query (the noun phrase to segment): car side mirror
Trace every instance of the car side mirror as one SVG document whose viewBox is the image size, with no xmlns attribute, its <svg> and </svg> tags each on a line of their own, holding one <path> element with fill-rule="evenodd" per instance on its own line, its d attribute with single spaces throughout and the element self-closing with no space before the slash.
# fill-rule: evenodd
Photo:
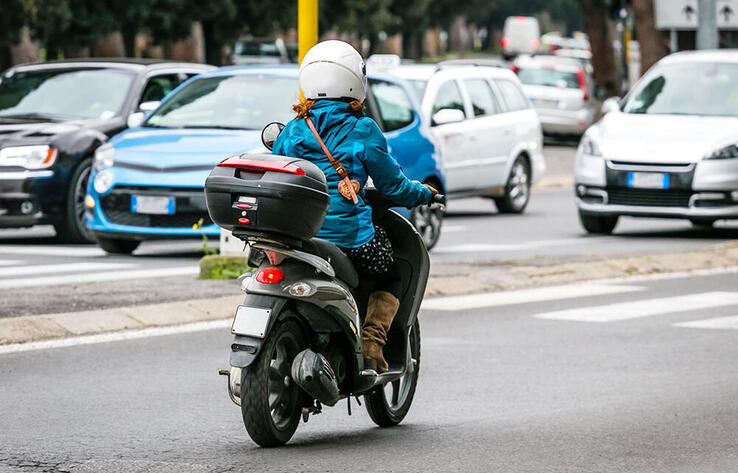
<svg viewBox="0 0 738 473">
<path fill-rule="evenodd" d="M 147 101 L 141 103 L 138 108 L 140 112 L 142 112 L 145 114 L 154 110 L 159 106 L 161 102 L 159 101 Z"/>
<path fill-rule="evenodd" d="M 601 109 L 603 115 L 611 112 L 620 110 L 620 99 L 617 97 L 610 97 L 603 102 Z"/>
<path fill-rule="evenodd" d="M 271 122 L 264 127 L 262 131 L 261 136 L 262 142 L 267 149 L 271 151 L 274 143 L 283 129 L 284 129 L 285 125 L 279 122 Z"/>
<path fill-rule="evenodd" d="M 143 123 L 145 116 L 145 112 L 134 112 L 129 115 L 127 119 L 127 126 L 130 128 L 134 128 L 138 127 Z"/>
<path fill-rule="evenodd" d="M 465 115 L 463 111 L 456 109 L 441 109 L 432 116 L 432 125 L 436 126 L 451 123 L 460 122 L 465 119 Z"/>
</svg>

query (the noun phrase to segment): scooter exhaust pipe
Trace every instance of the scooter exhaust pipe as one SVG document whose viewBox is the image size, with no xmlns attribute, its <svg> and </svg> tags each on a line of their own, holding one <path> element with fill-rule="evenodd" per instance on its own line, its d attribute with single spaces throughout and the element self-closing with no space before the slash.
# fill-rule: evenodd
<svg viewBox="0 0 738 473">
<path fill-rule="evenodd" d="M 316 399 L 325 405 L 332 406 L 336 404 L 339 398 L 339 393 L 337 379 L 330 364 L 324 356 L 309 349 L 305 349 L 296 356 L 291 367 L 291 373 L 293 381 L 297 383 L 307 394 Z"/>
</svg>

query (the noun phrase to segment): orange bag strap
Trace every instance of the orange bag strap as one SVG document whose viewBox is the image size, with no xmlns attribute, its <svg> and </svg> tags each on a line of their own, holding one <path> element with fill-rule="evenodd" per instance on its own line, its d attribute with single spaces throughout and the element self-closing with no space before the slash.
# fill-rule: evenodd
<svg viewBox="0 0 738 473">
<path fill-rule="evenodd" d="M 354 204 L 358 204 L 359 201 L 353 186 L 349 178 L 348 172 L 342 164 L 334 158 L 321 138 L 316 129 L 312 121 L 308 116 L 305 119 L 309 128 L 315 137 L 326 156 L 349 191 Z"/>
</svg>

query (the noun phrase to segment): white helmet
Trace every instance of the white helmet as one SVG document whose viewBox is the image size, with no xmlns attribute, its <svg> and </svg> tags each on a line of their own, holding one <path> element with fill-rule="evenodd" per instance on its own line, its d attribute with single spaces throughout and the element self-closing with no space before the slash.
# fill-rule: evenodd
<svg viewBox="0 0 738 473">
<path fill-rule="evenodd" d="M 334 99 L 349 98 L 363 101 L 365 97 L 366 85 L 366 70 L 364 62 L 361 56 L 352 46 L 345 42 L 336 40 L 329 40 L 317 44 L 310 49 L 304 57 L 299 70 L 299 85 L 305 98 L 314 100 L 321 99 Z"/>
</svg>

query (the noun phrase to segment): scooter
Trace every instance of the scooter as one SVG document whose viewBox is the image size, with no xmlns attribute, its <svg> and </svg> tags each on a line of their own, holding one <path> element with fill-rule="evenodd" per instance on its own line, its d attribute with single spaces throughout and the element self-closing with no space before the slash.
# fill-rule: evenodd
<svg viewBox="0 0 738 473">
<path fill-rule="evenodd" d="M 361 327 L 373 281 L 361 280 L 351 262 L 337 247 L 326 241 L 315 238 L 300 242 L 276 237 L 271 233 L 233 230 L 235 235 L 250 244 L 249 266 L 258 269 L 241 277 L 241 286 L 246 295 L 244 303 L 237 308 L 232 326 L 233 339 L 230 356 L 230 369 L 220 371 L 228 380 L 228 393 L 232 401 L 240 406 L 245 427 L 252 440 L 263 447 L 281 446 L 291 439 L 301 419 L 306 423 L 312 415 L 320 414 L 324 406 L 333 406 L 345 399 L 350 416 L 352 396 L 359 405 L 362 395 L 368 414 L 377 425 L 387 427 L 399 424 L 409 412 L 417 385 L 420 366 L 420 327 L 418 315 L 429 273 L 428 253 L 421 237 L 410 222 L 391 209 L 392 204 L 375 191 L 366 189 L 364 197 L 372 207 L 375 223 L 386 230 L 391 240 L 402 281 L 401 304 L 389 332 L 384 354 L 390 369 L 380 374 L 363 366 Z M 247 170 L 267 169 L 281 177 L 285 172 L 304 173 L 305 162 L 277 163 L 263 155 L 257 159 L 243 155 L 236 164 Z M 247 215 L 258 202 L 258 198 L 230 193 L 234 209 L 243 210 L 239 215 Z M 281 128 L 268 126 L 261 135 L 269 150 Z M 215 217 L 216 198 L 207 195 L 208 208 Z M 214 169 L 205 186 L 218 187 Z M 446 201 L 441 194 L 434 197 L 434 206 L 442 206 Z M 265 184 L 259 184 L 257 190 L 262 190 Z"/>
</svg>

